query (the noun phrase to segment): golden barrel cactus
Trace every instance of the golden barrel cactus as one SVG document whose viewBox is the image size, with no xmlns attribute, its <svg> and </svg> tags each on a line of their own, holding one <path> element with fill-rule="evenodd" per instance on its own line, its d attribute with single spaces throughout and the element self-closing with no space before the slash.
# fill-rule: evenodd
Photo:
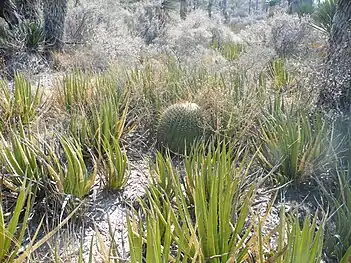
<svg viewBox="0 0 351 263">
<path fill-rule="evenodd" d="M 204 118 L 203 113 L 200 107 L 194 103 L 187 102 L 181 103 L 174 104 L 167 108 L 162 114 L 159 121 L 157 129 L 157 144 L 159 148 L 167 147 L 170 151 L 178 153 L 184 153 L 185 149 L 189 150 L 193 143 L 200 139 L 205 135 Z"/>
</svg>

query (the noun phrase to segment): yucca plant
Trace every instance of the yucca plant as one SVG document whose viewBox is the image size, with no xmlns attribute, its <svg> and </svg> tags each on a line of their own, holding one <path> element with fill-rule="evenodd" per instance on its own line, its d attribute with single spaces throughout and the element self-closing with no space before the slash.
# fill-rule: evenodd
<svg viewBox="0 0 351 263">
<path fill-rule="evenodd" d="M 265 74 L 268 78 L 268 79 L 272 84 L 273 88 L 278 91 L 282 91 L 285 88 L 290 84 L 292 83 L 293 79 L 292 74 L 286 70 L 286 63 L 284 59 L 285 58 L 277 58 L 273 60 L 272 60 L 267 67 Z"/>
<path fill-rule="evenodd" d="M 306 216 L 302 224 L 298 215 L 289 217 L 286 216 L 284 207 L 281 207 L 279 215 L 279 224 L 264 237 L 261 232 L 262 226 L 261 220 L 259 218 L 254 237 L 254 238 L 256 243 L 251 243 L 253 247 L 258 246 L 258 249 L 254 249 L 251 251 L 255 251 L 255 255 L 258 260 L 253 262 L 258 262 L 262 263 L 266 262 L 283 263 L 296 263 L 300 262 L 313 263 L 321 262 L 322 256 L 325 221 L 325 216 L 317 225 L 317 213 L 313 216 Z M 271 239 L 273 235 L 275 235 L 277 244 L 275 248 L 271 247 Z M 259 236 L 256 241 L 255 236 Z"/>
<path fill-rule="evenodd" d="M 0 126 L 6 126 L 10 123 L 13 123 L 20 120 L 24 124 L 29 124 L 38 115 L 40 107 L 42 104 L 42 92 L 38 86 L 33 92 L 30 82 L 26 80 L 22 74 L 16 73 L 15 75 L 13 92 L 11 92 L 7 86 L 4 81 L 0 81 L 0 115 L 2 124 Z"/>
<path fill-rule="evenodd" d="M 327 133 L 327 127 L 320 114 L 317 113 L 315 116 L 309 116 L 305 111 L 290 112 L 274 107 L 273 113 L 266 113 L 264 119 L 261 123 L 259 135 L 262 141 L 261 145 L 257 147 L 259 151 L 258 157 L 261 164 L 271 170 L 274 166 L 278 165 L 278 169 L 274 177 L 277 183 L 283 184 L 292 181 L 298 184 L 308 178 L 316 169 L 321 160 L 326 156 L 328 150 Z"/>
<path fill-rule="evenodd" d="M 56 182 L 59 190 L 63 193 L 67 194 L 71 194 L 76 197 L 81 198 L 85 197 L 88 194 L 95 182 L 97 171 L 97 163 L 94 156 L 92 154 L 92 168 L 88 167 L 84 159 L 82 147 L 79 141 L 76 140 L 67 136 L 59 136 L 59 142 L 63 149 L 63 157 L 61 153 L 53 147 L 47 145 L 48 157 L 43 159 L 49 174 Z M 66 160 L 62 163 L 62 159 Z"/>
<path fill-rule="evenodd" d="M 310 216 L 306 216 L 303 222 L 303 226 L 300 226 L 300 221 L 297 215 L 293 222 L 286 231 L 287 239 L 286 246 L 286 250 L 277 262 L 295 263 L 299 262 L 314 263 L 321 262 L 322 256 L 323 243 L 324 233 L 324 222 L 317 226 L 317 212 L 311 221 Z M 281 221 L 282 223 L 284 219 L 284 211 L 280 213 Z M 284 230 L 281 230 L 280 235 L 284 238 Z M 279 239 L 282 241 L 283 238 Z"/>
<path fill-rule="evenodd" d="M 20 187 L 19 186 L 17 199 L 15 205 L 9 218 L 5 218 L 5 214 L 8 214 L 8 211 L 4 211 L 3 201 L 3 197 L 0 192 L 0 262 L 13 263 L 19 263 L 28 261 L 32 261 L 34 252 L 44 244 L 68 222 L 81 206 L 79 204 L 67 217 L 62 220 L 58 226 L 38 240 L 37 238 L 43 222 L 43 218 L 39 223 L 33 236 L 29 237 L 29 242 L 26 242 L 25 235 L 34 203 L 35 189 L 33 189 L 32 184 L 25 179 L 24 178 L 23 183 Z"/>
<path fill-rule="evenodd" d="M 0 195 L 0 262 L 13 262 L 18 255 L 19 250 L 22 246 L 24 241 L 24 236 L 28 223 L 29 216 L 33 205 L 32 200 L 32 191 L 31 184 L 28 184 L 26 179 L 23 179 L 22 185 L 19 187 L 17 200 L 11 217 L 6 223 L 5 219 L 5 215 L 6 211 L 3 210 L 3 202 L 1 193 Z M 22 213 L 24 209 L 24 215 Z"/>
<path fill-rule="evenodd" d="M 92 117 L 92 129 L 96 131 L 94 140 L 96 148 L 98 152 L 102 152 L 104 143 L 107 144 L 114 138 L 118 140 L 122 137 L 124 130 L 127 118 L 128 110 L 128 102 L 124 102 L 119 98 L 115 96 L 109 96 L 101 103 L 103 103 L 97 111 L 93 112 Z"/>
<path fill-rule="evenodd" d="M 168 173 L 173 184 L 174 198 L 169 198 L 168 193 L 160 188 L 151 186 L 147 192 L 147 200 L 140 202 L 146 214 L 156 215 L 155 219 L 159 223 L 152 223 L 154 228 L 158 228 L 162 247 L 169 247 L 169 234 L 172 239 L 171 245 L 175 248 L 176 262 L 185 262 L 189 260 L 193 262 L 205 262 L 210 260 L 214 262 L 225 262 L 229 261 L 244 262 L 248 256 L 246 244 L 247 239 L 252 229 L 252 225 L 245 225 L 249 212 L 254 193 L 254 188 L 249 182 L 249 168 L 252 162 L 242 150 L 234 155 L 225 148 L 230 147 L 224 143 L 217 147 L 211 144 L 208 148 L 204 146 L 194 150 L 186 166 L 186 180 L 181 180 L 178 173 L 174 172 Z M 239 159 L 242 160 L 239 166 L 234 166 Z M 147 234 L 153 230 L 146 229 Z M 155 190 L 160 192 L 154 194 Z M 139 245 L 141 241 L 137 239 Z M 189 190 L 184 191 L 185 187 Z"/>
<path fill-rule="evenodd" d="M 254 194 L 254 186 L 250 184 L 250 179 L 249 168 L 254 160 L 247 157 L 247 152 L 243 150 L 233 153 L 231 147 L 224 142 L 218 143 L 218 147 L 211 143 L 207 149 L 201 147 L 194 150 L 190 157 L 185 164 L 186 169 L 187 185 L 194 201 L 194 205 L 196 228 L 201 254 L 199 258 L 202 261 L 225 262 L 235 260 L 238 262 L 244 261 L 247 255 L 245 239 L 248 236 L 252 226 L 244 227 L 244 223 L 249 214 L 249 210 Z M 230 216 L 234 214 L 238 216 L 234 219 Z"/>
<path fill-rule="evenodd" d="M 143 245 L 145 238 L 146 234 L 145 234 L 142 222 L 140 218 L 135 218 L 131 219 L 131 216 L 127 216 L 128 242 L 129 240 L 130 248 L 130 253 L 131 263 L 133 263 L 142 262 L 143 256 Z M 150 235 L 152 233 L 156 233 L 156 228 L 154 231 L 150 231 Z M 162 253 L 161 255 L 158 255 L 158 258 L 162 257 Z M 152 247 L 151 243 L 149 246 Z"/>
<path fill-rule="evenodd" d="M 150 180 L 148 190 L 146 193 L 149 204 L 151 207 L 150 209 L 154 208 L 162 214 L 162 218 L 167 218 L 170 209 L 169 200 L 171 203 L 175 195 L 173 182 L 172 178 L 178 178 L 180 175 L 176 168 L 174 166 L 168 150 L 164 155 L 160 152 L 156 152 L 156 158 L 155 163 L 150 165 Z M 160 234 L 161 242 L 164 240 L 166 233 L 168 227 L 163 224 L 158 224 Z M 148 210 L 146 203 L 142 202 L 144 209 Z"/>
<path fill-rule="evenodd" d="M 11 134 L 9 141 L 8 142 L 0 132 L 0 135 L 2 146 L 0 149 L 0 160 L 3 167 L 5 173 L 9 175 L 7 178 L 11 183 L 18 186 L 22 185 L 25 177 L 31 180 L 39 182 L 42 178 L 43 172 L 42 168 L 43 168 L 38 159 L 38 155 L 40 154 L 40 150 L 38 146 L 38 143 L 30 131 L 25 131 L 21 123 L 19 125 L 19 131 L 10 130 Z"/>
<path fill-rule="evenodd" d="M 318 222 L 317 217 L 318 212 L 313 216 L 307 215 L 302 222 L 299 215 L 287 215 L 283 205 L 280 209 L 278 224 L 271 230 L 266 230 L 265 234 L 261 233 L 266 221 L 267 217 L 271 212 L 275 200 L 275 196 L 268 205 L 264 215 L 257 215 L 256 223 L 254 228 L 254 232 L 249 239 L 248 244 L 252 257 L 248 262 L 256 262 L 265 263 L 263 262 L 280 263 L 287 262 L 292 263 L 305 262 L 316 263 L 321 261 L 322 255 L 326 217 L 325 215 Z"/>
<path fill-rule="evenodd" d="M 121 98 L 114 94 L 107 94 L 103 97 L 95 104 L 91 104 L 85 108 L 81 108 L 81 111 L 72 116 L 70 123 L 70 129 L 74 137 L 84 145 L 84 148 L 89 148 L 94 150 L 98 155 L 100 159 L 104 153 L 104 146 L 113 143 L 113 138 L 119 140 L 122 136 L 124 132 L 128 132 L 132 130 L 134 126 L 127 122 L 128 108 L 128 98 Z M 85 153 L 88 149 L 84 149 Z"/>
<path fill-rule="evenodd" d="M 312 26 L 324 33 L 326 34 L 330 34 L 333 22 L 333 19 L 336 12 L 338 0 L 324 0 L 319 3 L 312 16 L 312 17 L 314 21 L 312 24 Z"/>
<path fill-rule="evenodd" d="M 58 104 L 62 107 L 69 113 L 74 113 L 82 108 L 84 108 L 88 105 L 92 103 L 93 98 L 95 89 L 89 77 L 85 75 L 82 72 L 78 71 L 64 77 L 57 90 L 57 100 Z"/>
<path fill-rule="evenodd" d="M 106 184 L 106 188 L 114 190 L 119 190 L 123 188 L 126 184 L 128 180 L 129 176 L 128 165 L 128 158 L 126 153 L 121 148 L 119 140 L 115 138 L 112 138 L 112 142 L 108 141 L 103 144 L 103 148 L 105 153 L 104 158 L 101 162 L 102 162 L 104 169 L 105 178 Z"/>
<path fill-rule="evenodd" d="M 132 220 L 127 216 L 128 238 L 131 250 L 130 252 L 131 256 L 131 263 L 144 262 L 153 262 L 157 263 L 174 262 L 188 262 L 184 259 L 181 259 L 180 254 L 176 255 L 177 252 L 172 251 L 172 234 L 170 213 L 165 217 L 167 221 L 165 222 L 166 226 L 165 232 L 162 236 L 160 232 L 160 227 L 161 221 L 155 211 L 152 208 L 147 211 L 145 225 L 144 227 L 140 217 Z M 146 251 L 143 250 L 144 243 L 146 246 Z"/>
<path fill-rule="evenodd" d="M 151 165 L 150 170 L 150 175 L 151 180 L 150 183 L 165 192 L 170 199 L 173 199 L 174 195 L 172 176 L 171 174 L 177 174 L 176 168 L 174 166 L 170 156 L 169 151 L 168 152 L 167 150 L 165 154 L 160 153 L 162 152 L 157 151 L 156 154 L 156 158 L 155 163 Z"/>
<path fill-rule="evenodd" d="M 24 21 L 24 22 L 20 24 L 19 31 L 20 29 L 20 34 L 23 35 L 26 48 L 30 51 L 38 51 L 40 46 L 44 43 L 44 28 L 41 22 L 39 20 L 37 21 Z"/>
</svg>

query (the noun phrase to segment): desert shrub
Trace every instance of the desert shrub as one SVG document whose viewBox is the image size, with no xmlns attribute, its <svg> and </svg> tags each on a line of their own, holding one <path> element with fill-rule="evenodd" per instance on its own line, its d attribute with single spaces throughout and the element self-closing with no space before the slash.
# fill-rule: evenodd
<svg viewBox="0 0 351 263">
<path fill-rule="evenodd" d="M 302 44 L 309 35 L 309 31 L 308 29 L 309 25 L 309 21 L 305 18 L 300 19 L 296 16 L 293 16 L 285 14 L 279 14 L 281 15 L 274 16 L 271 21 L 272 28 L 271 35 L 272 36 L 271 43 L 278 56 L 285 57 L 293 55 L 299 52 L 301 52 Z"/>
<path fill-rule="evenodd" d="M 127 24 L 128 28 L 133 36 L 137 36 L 142 38 L 146 42 L 144 43 L 148 45 L 154 42 L 155 39 L 163 36 L 166 30 L 166 25 L 171 19 L 168 11 L 173 11 L 177 8 L 172 6 L 166 7 L 162 7 L 159 2 L 151 1 L 145 1 L 147 2 L 132 4 L 130 8 L 133 10 L 133 13 L 125 17 L 125 23 Z"/>
<path fill-rule="evenodd" d="M 276 81 L 288 84 L 289 89 L 295 93 L 298 91 L 307 94 L 302 99 L 310 98 L 310 102 L 305 105 L 311 105 L 311 102 L 317 99 L 316 90 L 322 77 L 323 67 L 323 62 L 325 58 L 327 43 L 327 39 L 319 32 L 311 27 L 309 18 L 305 17 L 299 19 L 298 16 L 277 12 L 273 17 L 263 21 L 259 21 L 241 31 L 238 35 L 246 42 L 245 50 L 236 61 L 236 65 L 246 71 L 249 79 L 253 82 L 257 81 L 263 74 L 266 75 L 268 66 L 272 65 L 272 61 L 284 59 L 284 75 L 280 80 L 276 79 L 272 81 L 272 77 L 268 83 L 259 83 L 263 85 L 275 83 L 279 85 Z M 279 63 L 274 62 L 275 66 L 279 66 Z M 286 43 L 289 48 L 283 48 Z M 278 56 L 282 53 L 285 57 Z M 272 71 L 277 71 L 277 67 Z"/>
<path fill-rule="evenodd" d="M 79 45 L 67 45 L 66 48 L 70 51 L 72 59 L 73 65 L 70 65 L 70 58 L 64 61 L 63 66 L 67 68 L 81 67 L 94 70 L 99 69 L 106 70 L 111 62 L 120 63 L 124 65 L 133 65 L 139 61 L 140 54 L 142 49 L 145 45 L 142 38 L 134 35 L 129 29 L 126 21 L 128 17 L 135 15 L 129 9 L 128 5 L 123 7 L 123 3 L 112 1 L 86 1 L 68 12 L 68 16 L 66 20 L 66 28 L 71 27 L 68 31 L 66 39 L 69 43 L 73 44 L 77 43 Z"/>
<path fill-rule="evenodd" d="M 215 44 L 220 47 L 227 43 L 241 43 L 241 39 L 232 32 L 230 28 L 220 23 L 220 21 L 208 18 L 206 13 L 201 10 L 197 10 L 188 14 L 185 20 L 180 21 L 177 23 L 168 24 L 167 30 L 164 37 L 159 39 L 155 42 L 161 49 L 174 56 L 185 66 L 198 64 L 206 56 L 211 55 L 211 47 Z"/>
<path fill-rule="evenodd" d="M 91 7 L 83 5 L 80 5 L 70 8 L 69 8 L 66 16 L 65 29 L 65 37 L 67 42 L 73 45 L 82 45 L 86 44 L 91 39 L 91 35 L 95 25 L 96 25 L 99 18 L 95 13 L 98 11 Z"/>
<path fill-rule="evenodd" d="M 251 76 L 255 76 L 255 79 L 259 73 L 271 60 L 277 56 L 273 46 L 270 42 L 271 36 L 271 27 L 268 21 L 262 20 L 264 21 L 258 21 L 240 31 L 239 35 L 242 40 L 246 43 L 245 50 L 238 59 L 237 62 L 238 67 L 247 72 Z"/>
</svg>

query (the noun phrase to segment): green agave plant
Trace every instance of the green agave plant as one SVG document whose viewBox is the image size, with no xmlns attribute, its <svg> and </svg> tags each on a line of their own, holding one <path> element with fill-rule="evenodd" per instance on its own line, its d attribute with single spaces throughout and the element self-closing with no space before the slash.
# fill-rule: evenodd
<svg viewBox="0 0 351 263">
<path fill-rule="evenodd" d="M 148 188 L 146 200 L 140 200 L 143 216 L 135 212 L 129 216 L 127 221 L 129 241 L 131 245 L 131 262 L 262 262 L 316 263 L 321 261 L 324 237 L 325 217 L 317 221 L 317 214 L 313 217 L 307 216 L 303 221 L 302 226 L 299 217 L 287 217 L 284 208 L 280 208 L 280 223 L 271 231 L 263 235 L 262 229 L 274 203 L 274 197 L 268 205 L 265 215 L 258 216 L 258 224 L 250 214 L 254 189 L 251 185 L 245 186 L 246 191 L 240 190 L 249 175 L 244 163 L 250 165 L 251 159 L 246 156 L 237 168 L 232 167 L 233 162 L 232 155 L 223 145 L 217 148 L 212 145 L 205 153 L 203 146 L 194 150 L 186 165 L 187 180 L 182 180 L 178 172 L 170 167 L 172 163 L 171 158 L 160 155 L 162 167 L 157 170 L 170 177 L 173 191 L 170 196 L 166 190 L 170 185 L 161 180 L 156 181 Z M 271 240 L 274 236 L 277 246 L 273 249 Z M 192 202 L 188 203 L 191 195 Z"/>
<path fill-rule="evenodd" d="M 27 229 L 30 216 L 33 210 L 35 195 L 35 191 L 33 185 L 24 177 L 23 183 L 19 188 L 16 202 L 11 214 L 10 218 L 5 218 L 5 211 L 4 211 L 2 195 L 0 193 L 0 262 L 9 263 L 18 263 L 30 261 L 33 261 L 34 257 L 33 255 L 35 251 L 42 246 L 69 221 L 79 208 L 79 204 L 66 218 L 61 221 L 59 225 L 39 239 L 37 238 L 43 222 L 44 218 L 40 221 L 36 231 L 30 238 L 28 243 L 24 247 L 25 239 L 25 233 Z"/>
<path fill-rule="evenodd" d="M 109 144 L 113 144 L 113 139 L 119 140 L 122 136 L 124 132 L 129 132 L 134 128 L 131 126 L 127 127 L 128 102 L 122 101 L 114 96 L 109 96 L 107 95 L 105 99 L 100 102 L 102 104 L 94 105 L 90 105 L 85 109 L 81 109 L 81 111 L 73 116 L 70 121 L 70 131 L 75 138 L 83 144 L 84 153 L 87 154 L 88 149 L 92 149 L 101 159 L 105 151 Z"/>
</svg>

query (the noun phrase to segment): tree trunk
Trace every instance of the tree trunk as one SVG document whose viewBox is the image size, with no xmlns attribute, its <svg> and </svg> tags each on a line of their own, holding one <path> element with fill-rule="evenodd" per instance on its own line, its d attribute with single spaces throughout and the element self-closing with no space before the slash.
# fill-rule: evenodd
<svg viewBox="0 0 351 263">
<path fill-rule="evenodd" d="M 45 38 L 46 48 L 50 50 L 55 50 L 59 51 L 62 50 L 63 46 L 64 28 L 66 12 L 67 12 L 67 4 L 68 0 L 54 0 L 56 1 L 48 0 L 44 0 L 43 5 L 44 11 L 44 24 Z"/>
<path fill-rule="evenodd" d="M 333 22 L 329 44 L 329 51 L 326 70 L 325 83 L 323 83 L 323 87 L 320 94 L 318 104 L 326 110 L 333 110 L 341 114 L 350 112 L 351 100 L 351 20 L 351 0 L 339 0 L 336 13 L 334 17 Z"/>
<path fill-rule="evenodd" d="M 288 0 L 288 13 L 290 14 L 294 13 L 298 11 L 300 7 L 300 0 Z"/>
<path fill-rule="evenodd" d="M 186 18 L 187 12 L 187 1 L 185 0 L 180 0 L 180 15 L 181 19 L 185 20 L 184 19 Z"/>
<path fill-rule="evenodd" d="M 228 8 L 228 0 L 222 0 L 221 4 L 222 14 L 225 19 L 225 23 L 227 23 L 229 19 L 227 8 Z"/>
<path fill-rule="evenodd" d="M 193 11 L 199 8 L 199 0 L 192 0 L 191 4 L 192 3 L 191 9 L 193 10 Z"/>
<path fill-rule="evenodd" d="M 17 25 L 20 21 L 20 18 L 18 14 L 16 9 L 16 5 L 11 1 L 13 0 L 0 0 L 0 17 L 4 19 L 6 21 L 10 28 L 11 29 L 13 25 Z"/>
<path fill-rule="evenodd" d="M 210 19 L 212 16 L 212 12 L 213 0 L 209 0 L 208 7 L 208 15 Z"/>
</svg>

